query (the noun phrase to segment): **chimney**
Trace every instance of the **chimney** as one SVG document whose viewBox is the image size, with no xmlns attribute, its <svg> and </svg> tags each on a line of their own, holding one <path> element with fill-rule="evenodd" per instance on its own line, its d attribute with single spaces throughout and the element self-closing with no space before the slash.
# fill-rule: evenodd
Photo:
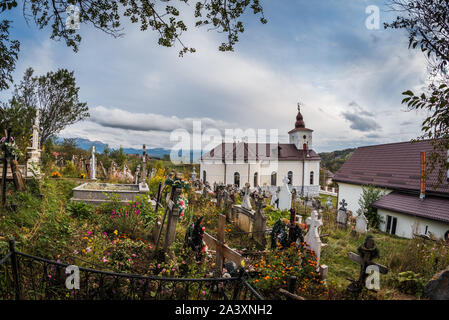
<svg viewBox="0 0 449 320">
<path fill-rule="evenodd" d="M 225 143 L 223 139 L 222 140 L 222 160 L 224 164 L 225 161 Z"/>
<path fill-rule="evenodd" d="M 426 170 L 426 152 L 421 152 L 420 155 L 421 172 L 420 185 L 420 199 L 423 200 L 424 200 L 425 196 L 426 186 L 426 176 L 425 178 Z"/>
</svg>

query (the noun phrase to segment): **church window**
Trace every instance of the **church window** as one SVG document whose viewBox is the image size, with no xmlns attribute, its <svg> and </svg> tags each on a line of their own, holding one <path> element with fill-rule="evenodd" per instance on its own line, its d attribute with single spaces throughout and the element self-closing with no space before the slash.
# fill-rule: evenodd
<svg viewBox="0 0 449 320">
<path fill-rule="evenodd" d="M 203 170 L 203 183 L 206 183 L 207 179 L 206 176 L 206 172 L 207 171 Z"/>
<path fill-rule="evenodd" d="M 234 175 L 234 185 L 237 185 L 235 186 L 240 187 L 240 174 L 237 172 L 235 172 Z"/>
<path fill-rule="evenodd" d="M 272 172 L 271 177 L 271 184 L 272 186 L 276 186 L 277 184 L 277 174 L 276 172 Z"/>
<path fill-rule="evenodd" d="M 290 171 L 288 173 L 288 184 L 291 185 L 293 184 L 293 173 L 294 172 Z"/>
<path fill-rule="evenodd" d="M 310 185 L 313 185 L 314 183 L 314 173 L 312 170 L 310 173 Z"/>
<path fill-rule="evenodd" d="M 258 185 L 258 174 L 256 171 L 254 174 L 254 187 L 257 187 Z"/>
</svg>

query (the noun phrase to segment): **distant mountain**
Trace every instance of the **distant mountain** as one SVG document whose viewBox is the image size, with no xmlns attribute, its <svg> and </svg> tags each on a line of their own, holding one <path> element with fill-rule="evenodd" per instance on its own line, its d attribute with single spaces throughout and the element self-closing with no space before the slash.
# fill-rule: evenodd
<svg viewBox="0 0 449 320">
<path fill-rule="evenodd" d="M 334 151 L 332 152 L 327 152 L 319 153 L 319 154 L 321 158 L 321 166 L 328 169 L 329 170 L 334 173 L 341 167 L 352 154 L 354 152 L 355 148 L 349 148 L 347 149 Z"/>
<path fill-rule="evenodd" d="M 105 148 L 107 144 L 100 141 L 92 141 L 87 139 L 81 138 L 76 138 L 75 141 L 78 148 L 85 150 L 89 150 L 94 145 L 96 150 L 98 153 L 103 153 Z M 147 153 L 149 156 L 161 158 L 165 155 L 170 155 L 170 150 L 162 148 L 154 148 L 152 149 L 146 149 Z M 128 148 L 123 148 L 125 154 L 142 154 L 142 149 Z M 56 141 L 60 143 L 63 139 L 57 137 Z M 114 150 L 114 147 L 109 149 Z"/>
</svg>

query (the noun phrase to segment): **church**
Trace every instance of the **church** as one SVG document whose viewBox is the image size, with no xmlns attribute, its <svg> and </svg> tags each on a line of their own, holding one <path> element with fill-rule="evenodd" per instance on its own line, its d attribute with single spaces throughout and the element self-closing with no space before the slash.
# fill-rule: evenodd
<svg viewBox="0 0 449 320">
<path fill-rule="evenodd" d="M 294 188 L 298 194 L 304 196 L 319 196 L 319 178 L 321 157 L 312 149 L 312 136 L 313 130 L 306 128 L 299 106 L 294 128 L 288 132 L 289 138 L 289 143 L 266 143 L 232 142 L 228 143 L 223 142 L 205 154 L 200 159 L 200 179 L 211 184 L 231 184 L 241 188 L 247 183 L 253 188 L 260 187 L 265 190 L 273 191 L 286 182 L 292 192 Z"/>
</svg>

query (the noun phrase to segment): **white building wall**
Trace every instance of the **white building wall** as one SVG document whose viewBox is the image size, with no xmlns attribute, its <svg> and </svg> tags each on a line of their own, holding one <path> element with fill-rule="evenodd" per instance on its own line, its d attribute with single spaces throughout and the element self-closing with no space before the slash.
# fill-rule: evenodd
<svg viewBox="0 0 449 320">
<path fill-rule="evenodd" d="M 425 235 L 426 227 L 427 225 L 427 235 L 433 234 L 432 235 L 439 239 L 444 239 L 445 232 L 449 231 L 449 224 L 437 221 L 427 219 L 390 211 L 383 209 L 378 209 L 378 214 L 383 218 L 383 222 L 380 226 L 380 230 L 386 231 L 387 214 L 397 218 L 396 233 L 397 236 L 411 239 L 414 233 L 416 234 Z"/>
<path fill-rule="evenodd" d="M 225 177 L 225 164 L 218 161 L 209 161 L 205 160 L 200 162 L 200 179 L 204 180 L 204 171 L 206 171 L 206 179 L 210 184 L 219 183 L 234 184 L 234 173 L 237 172 L 240 174 L 240 188 L 249 181 L 251 187 L 254 187 L 254 172 L 258 173 L 258 186 L 271 186 L 271 173 L 276 170 L 277 176 L 277 180 L 276 185 L 281 187 L 284 176 L 288 176 L 288 172 L 292 170 L 293 176 L 293 186 L 299 191 L 302 184 L 302 179 L 303 165 L 302 161 L 279 161 L 275 163 L 257 163 L 253 162 L 247 163 L 243 163 L 239 162 L 226 164 L 226 180 Z M 320 161 L 306 161 L 305 172 L 305 186 L 310 190 L 310 194 L 318 194 L 319 188 L 319 175 Z M 314 171 L 314 185 L 310 186 L 310 171 Z M 249 176 L 248 173 L 248 166 L 249 168 Z"/>
<path fill-rule="evenodd" d="M 338 207 L 340 207 L 340 202 L 343 198 L 348 204 L 347 209 L 351 211 L 355 214 L 360 207 L 358 203 L 362 195 L 362 186 L 353 184 L 338 182 Z M 388 194 L 393 191 L 391 190 L 385 189 L 387 195 Z"/>
</svg>

